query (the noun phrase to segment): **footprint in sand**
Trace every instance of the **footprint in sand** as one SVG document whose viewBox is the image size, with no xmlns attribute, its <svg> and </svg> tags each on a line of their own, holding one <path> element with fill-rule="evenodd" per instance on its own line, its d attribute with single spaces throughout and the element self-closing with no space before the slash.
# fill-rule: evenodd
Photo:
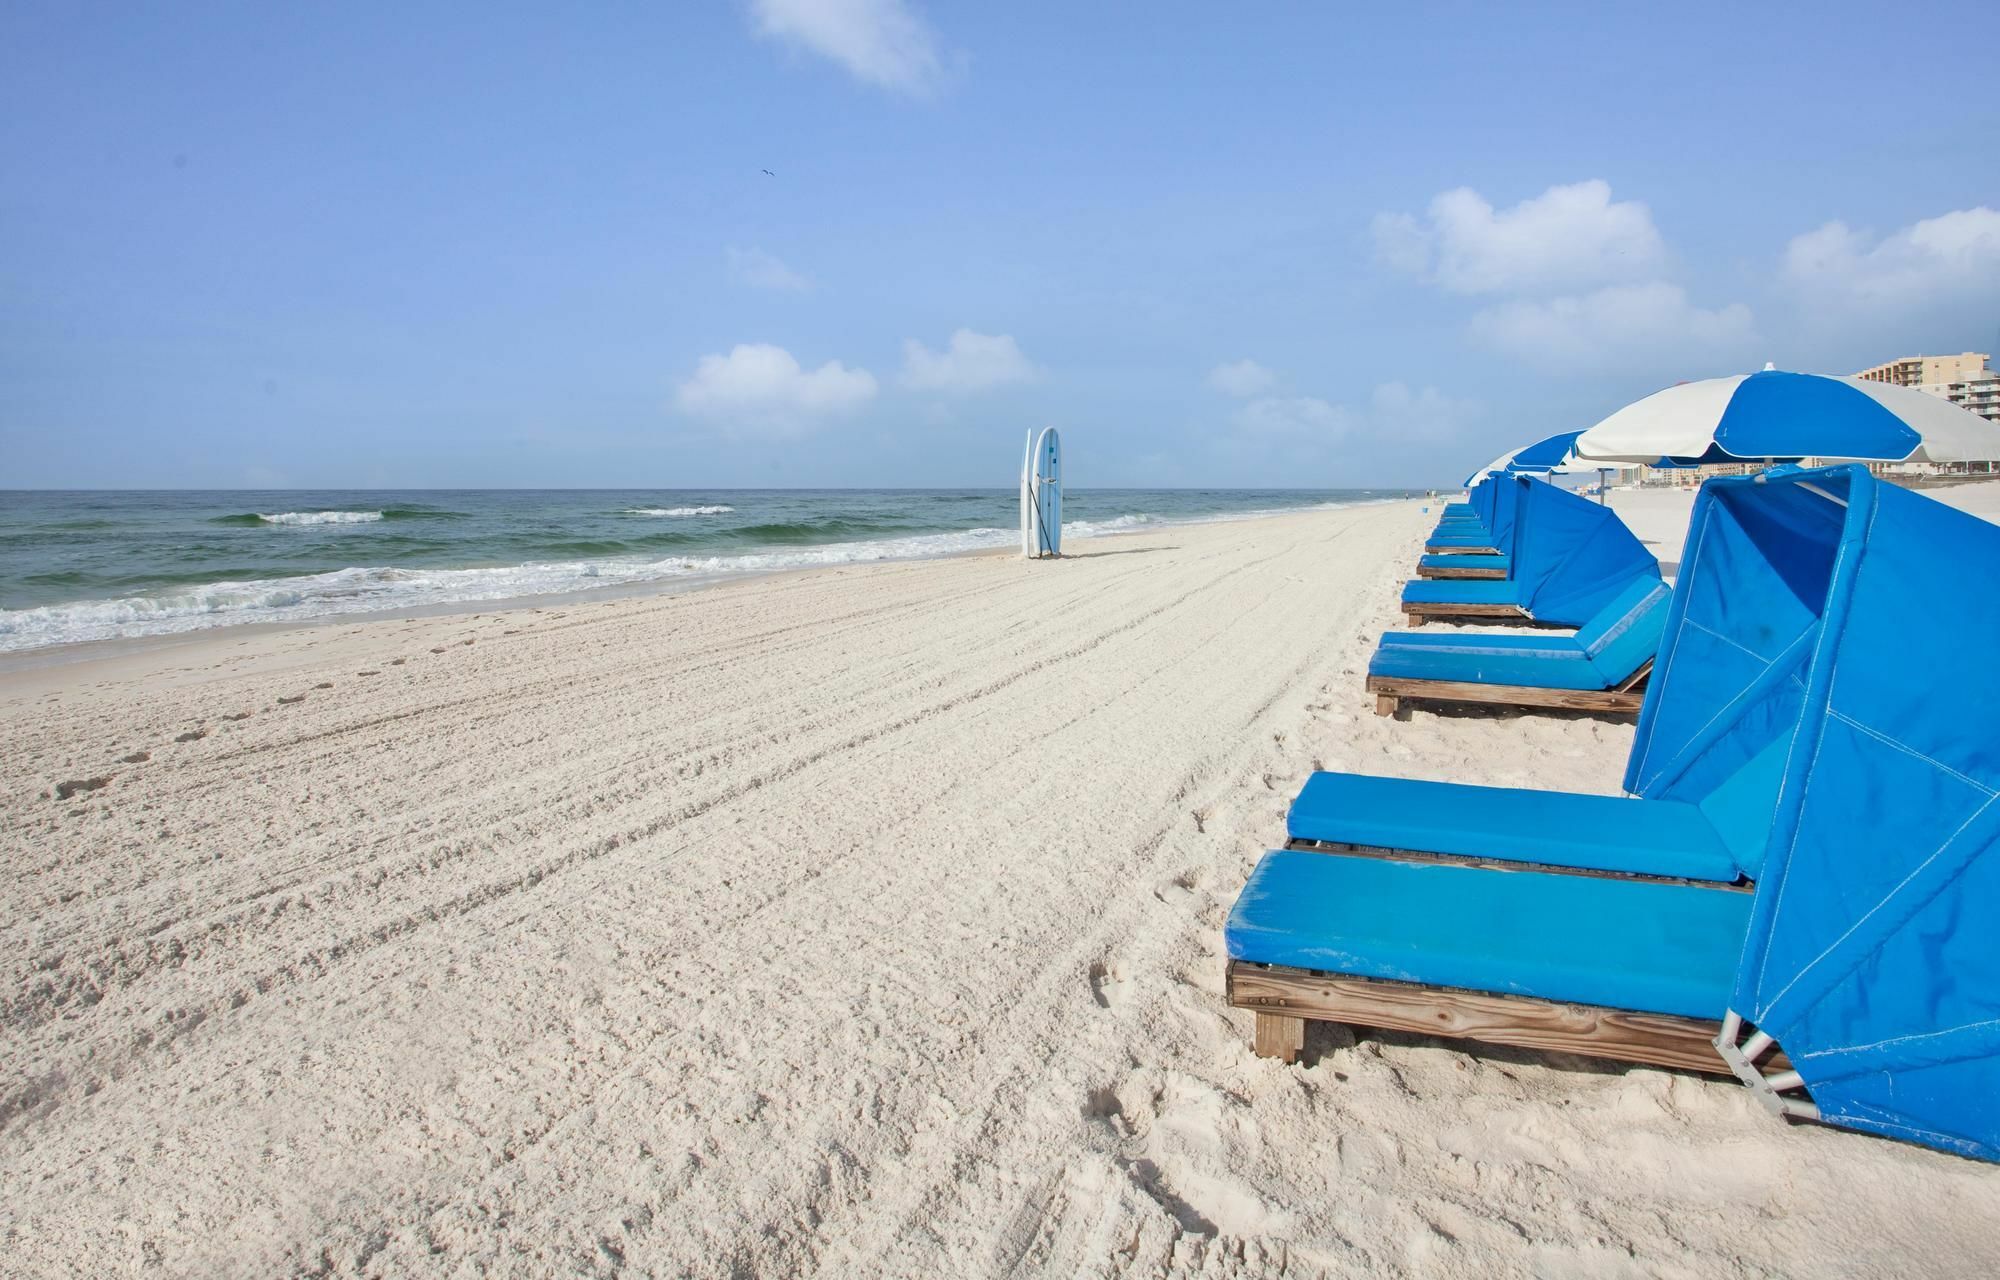
<svg viewBox="0 0 2000 1280">
<path fill-rule="evenodd" d="M 399 658 L 390 661 L 390 666 L 398 666 L 405 665 L 408 659 Z"/>
<path fill-rule="evenodd" d="M 227 714 L 222 717 L 225 721 L 241 721 L 250 718 L 253 713 L 249 711 L 243 711 L 235 713 Z"/>
<path fill-rule="evenodd" d="M 434 654 L 441 654 L 446 652 L 446 647 L 434 647 L 429 651 Z"/>
<path fill-rule="evenodd" d="M 66 801 L 76 794 L 91 792 L 104 788 L 113 779 L 108 775 L 85 779 L 71 780 L 58 783 L 55 788 L 55 798 L 59 801 Z"/>
<path fill-rule="evenodd" d="M 281 696 L 276 700 L 280 704 L 294 704 L 301 703 L 306 700 L 306 695 L 302 694 L 288 697 Z"/>
<path fill-rule="evenodd" d="M 1155 897 L 1163 902 L 1175 905 L 1193 902 L 1207 879 L 1207 871 L 1198 867 L 1192 867 L 1185 870 L 1154 890 Z"/>
<path fill-rule="evenodd" d="M 209 731 L 205 726 L 176 735 L 175 743 L 187 743 L 199 740 L 206 737 Z"/>
<path fill-rule="evenodd" d="M 357 673 L 358 676 L 367 677 L 376 676 L 382 673 L 378 670 L 362 670 Z"/>
<path fill-rule="evenodd" d="M 133 752 L 119 758 L 121 763 L 133 764 L 146 762 L 150 760 L 150 753 L 142 750 Z"/>
<path fill-rule="evenodd" d="M 1093 1000 L 1102 1008 L 1111 1008 L 1123 1002 L 1127 994 L 1127 974 L 1122 961 L 1101 961 L 1092 962 L 1088 973 Z"/>
<path fill-rule="evenodd" d="M 333 682 L 319 682 L 314 687 L 321 690 L 334 688 Z"/>
</svg>

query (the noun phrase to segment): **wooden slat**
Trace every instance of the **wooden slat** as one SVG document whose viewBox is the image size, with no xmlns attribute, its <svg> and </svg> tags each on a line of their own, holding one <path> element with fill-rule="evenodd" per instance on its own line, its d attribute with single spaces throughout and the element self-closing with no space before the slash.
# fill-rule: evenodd
<svg viewBox="0 0 2000 1280">
<path fill-rule="evenodd" d="M 1644 689 L 1596 690 L 1571 690 L 1392 677 L 1368 676 L 1366 683 L 1367 692 L 1388 697 L 1565 709 L 1606 713 L 1636 713 L 1643 705 Z"/>
<path fill-rule="evenodd" d="M 1520 997 L 1325 974 L 1296 969 L 1230 961 L 1227 972 L 1228 1004 L 1266 1014 L 1342 1023 L 1732 1076 L 1712 1042 L 1721 1029 L 1717 1021 L 1641 1013 Z"/>
<path fill-rule="evenodd" d="M 1425 544 L 1425 554 L 1449 554 L 1486 555 L 1500 554 L 1500 549 L 1493 547 L 1477 547 L 1443 546 L 1432 544 Z"/>
<path fill-rule="evenodd" d="M 1507 570 L 1498 568 L 1473 568 L 1428 566 L 1420 564 L 1418 568 L 1419 577 L 1427 579 L 1442 580 L 1467 580 L 1472 579 L 1495 580 L 1504 579 L 1507 575 Z"/>
<path fill-rule="evenodd" d="M 1649 659 L 1632 674 L 1614 687 L 1619 691 L 1642 690 L 1654 666 L 1654 660 Z"/>
<path fill-rule="evenodd" d="M 1443 603 L 1404 601 L 1401 606 L 1405 612 L 1418 612 L 1438 616 L 1526 618 L 1528 613 L 1519 606 L 1511 604 Z"/>
</svg>

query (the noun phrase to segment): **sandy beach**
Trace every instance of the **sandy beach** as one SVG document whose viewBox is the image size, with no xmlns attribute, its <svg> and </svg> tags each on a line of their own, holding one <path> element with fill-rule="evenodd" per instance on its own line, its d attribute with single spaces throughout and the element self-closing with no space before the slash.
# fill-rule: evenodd
<svg viewBox="0 0 2000 1280">
<path fill-rule="evenodd" d="M 0 1216 L 9 1275 L 338 1275 L 1950 1275 L 1988 1271 L 2000 1210 L 1992 1167 L 1859 1134 L 1774 1122 L 1733 1082 L 1314 1024 L 1301 1067 L 1253 1057 L 1247 1015 L 1224 1007 L 1221 925 L 1236 891 L 1315 767 L 1615 794 L 1633 728 L 1617 719 L 1463 711 L 1376 718 L 1361 676 L 1437 508 L 1408 501 L 1090 540 L 1060 563 L 981 556 L 772 576 L 684 594 L 260 632 L 215 631 L 133 652 L 0 674 L 0 941 L 7 1007 L 0 1047 Z M 1614 503 L 1670 563 L 1692 494 L 1643 492 Z M 1946 499 L 2000 511 L 1992 485 Z"/>
</svg>

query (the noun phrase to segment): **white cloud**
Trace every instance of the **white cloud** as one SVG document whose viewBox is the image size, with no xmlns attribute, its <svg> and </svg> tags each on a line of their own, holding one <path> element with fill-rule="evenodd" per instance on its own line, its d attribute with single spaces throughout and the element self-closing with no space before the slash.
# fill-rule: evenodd
<svg viewBox="0 0 2000 1280">
<path fill-rule="evenodd" d="M 1240 433 L 1272 441 L 1304 439 L 1319 441 L 1330 441 L 1344 435 L 1352 424 L 1352 415 L 1345 408 L 1314 397 L 1259 397 L 1249 401 L 1236 410 L 1231 419 L 1233 425 Z"/>
<path fill-rule="evenodd" d="M 900 381 L 909 388 L 955 394 L 978 392 L 1007 384 L 1032 380 L 1039 374 L 1010 335 L 984 335 L 962 327 L 953 333 L 944 352 L 934 352 L 914 338 L 904 342 L 905 364 Z"/>
<path fill-rule="evenodd" d="M 731 247 L 726 252 L 730 269 L 739 281 L 754 288 L 776 291 L 803 292 L 813 287 L 810 279 L 792 269 L 775 256 L 761 249 L 740 249 Z"/>
<path fill-rule="evenodd" d="M 731 430 L 787 435 L 799 434 L 819 418 L 852 411 L 875 396 L 878 382 L 866 369 L 849 369 L 836 359 L 808 372 L 786 349 L 770 344 L 738 344 L 726 355 L 704 355 L 692 375 L 676 387 L 676 403 L 683 412 L 716 421 Z"/>
<path fill-rule="evenodd" d="M 1241 398 L 1254 396 L 1269 389 L 1275 382 L 1275 374 L 1252 359 L 1244 359 L 1219 365 L 1206 376 L 1209 387 L 1228 395 Z"/>
<path fill-rule="evenodd" d="M 830 58 L 861 80 L 893 91 L 921 95 L 936 87 L 945 73 L 936 38 L 928 25 L 901 0 L 751 0 L 750 8 L 757 34 Z"/>
<path fill-rule="evenodd" d="M 1750 309 L 1738 303 L 1711 310 L 1693 306 L 1680 286 L 1660 281 L 1611 286 L 1583 295 L 1504 303 L 1478 312 L 1470 321 L 1474 335 L 1487 344 L 1547 369 L 1574 372 L 1654 372 L 1674 363 L 1683 366 L 1752 359 L 1757 336 Z"/>
<path fill-rule="evenodd" d="M 1407 439 L 1430 440 L 1451 438 L 1462 425 L 1479 418 L 1485 407 L 1476 400 L 1450 397 L 1430 386 L 1414 390 L 1400 380 L 1377 385 L 1371 396 L 1369 421 L 1378 432 L 1391 433 Z"/>
<path fill-rule="evenodd" d="M 1870 237 L 1836 220 L 1792 239 L 1785 250 L 1782 270 L 1786 282 L 1811 298 L 1825 302 L 1901 308 L 1974 296 L 1990 299 L 2000 286 L 2000 212 L 1985 205 L 1919 221 L 1870 244 Z"/>
<path fill-rule="evenodd" d="M 1429 385 L 1416 389 L 1398 380 L 1375 386 L 1363 410 L 1313 397 L 1255 396 L 1232 413 L 1231 423 L 1240 433 L 1272 441 L 1335 440 L 1354 433 L 1408 440 L 1446 439 L 1484 411 L 1478 400 L 1454 398 Z"/>
<path fill-rule="evenodd" d="M 1443 192 L 1431 201 L 1426 220 L 1401 213 L 1379 213 L 1372 224 L 1378 257 L 1392 267 L 1422 276 L 1458 294 L 1551 292 L 1643 278 L 1657 274 L 1665 263 L 1664 245 L 1645 204 L 1635 201 L 1614 202 L 1607 182 L 1595 179 L 1556 187 L 1501 212 L 1469 187 Z"/>
</svg>

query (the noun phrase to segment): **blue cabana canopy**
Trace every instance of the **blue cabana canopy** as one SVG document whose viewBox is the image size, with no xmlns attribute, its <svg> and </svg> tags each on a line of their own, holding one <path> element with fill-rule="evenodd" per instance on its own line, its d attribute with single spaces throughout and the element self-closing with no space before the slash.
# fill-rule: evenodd
<svg viewBox="0 0 2000 1280">
<path fill-rule="evenodd" d="M 1518 476 L 1496 477 L 1492 525 L 1497 549 L 1511 557 L 1511 577 L 1505 580 L 1428 579 L 1409 583 L 1404 593 L 1405 602 L 1503 604 L 1518 605 L 1537 621 L 1579 627 L 1630 584 L 1635 575 L 1659 576 L 1656 560 L 1610 509 L 1550 484 Z"/>
<path fill-rule="evenodd" d="M 1798 627 L 1797 596 L 1824 581 L 1824 606 L 1808 665 L 1783 681 L 1806 706 L 1792 746 L 1721 1048 L 1740 1073 L 1778 1109 L 1992 1160 L 2000 1157 L 2000 876 L 2000 713 L 1991 657 L 2000 626 L 2000 528 L 1847 467 L 1800 473 L 1769 482 L 1785 499 L 1757 503 L 1758 523 L 1795 533 L 1806 551 L 1746 580 L 1728 608 L 1771 635 L 1755 654 L 1724 655 L 1721 645 L 1703 647 L 1702 659 L 1719 667 L 1716 695 L 1749 680 Z M 1716 529 L 1709 551 L 1728 555 L 1753 532 L 1723 491 L 1705 506 Z M 1698 731 L 1678 707 L 1654 718 L 1651 758 Z M 1758 1063 L 1774 1042 L 1789 1056 L 1792 1072 L 1772 1074 Z"/>
<path fill-rule="evenodd" d="M 1470 490 L 1467 504 L 1472 510 L 1470 517 L 1447 517 L 1442 519 L 1427 540 L 1427 545 L 1446 546 L 1492 547 L 1504 555 L 1511 549 L 1517 494 L 1509 476 L 1493 474 Z"/>
</svg>

